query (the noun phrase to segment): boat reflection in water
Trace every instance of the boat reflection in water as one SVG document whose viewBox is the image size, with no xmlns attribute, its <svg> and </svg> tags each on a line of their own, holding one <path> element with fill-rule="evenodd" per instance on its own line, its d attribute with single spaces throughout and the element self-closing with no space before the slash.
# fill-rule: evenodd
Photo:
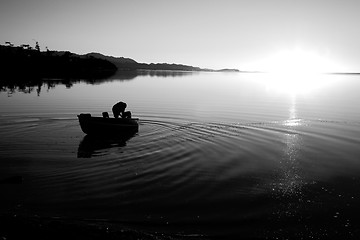
<svg viewBox="0 0 360 240">
<path fill-rule="evenodd" d="M 94 135 L 85 135 L 79 145 L 77 155 L 78 158 L 90 158 L 92 157 L 106 155 L 107 150 L 111 149 L 112 148 L 118 148 L 125 147 L 128 140 L 129 140 L 137 135 L 137 131 L 132 131 L 134 132 L 128 132 L 124 134 L 118 136 Z"/>
</svg>

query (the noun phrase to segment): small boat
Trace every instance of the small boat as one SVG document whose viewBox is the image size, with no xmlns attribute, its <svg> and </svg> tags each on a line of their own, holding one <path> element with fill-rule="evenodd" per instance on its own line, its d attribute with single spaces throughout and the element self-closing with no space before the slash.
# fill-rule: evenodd
<svg viewBox="0 0 360 240">
<path fill-rule="evenodd" d="M 139 125 L 139 118 L 119 118 L 99 117 L 94 117 L 90 115 L 92 114 L 86 113 L 81 113 L 78 117 L 80 125 L 82 130 L 85 134 L 98 135 L 118 135 L 134 133 L 138 131 Z"/>
</svg>

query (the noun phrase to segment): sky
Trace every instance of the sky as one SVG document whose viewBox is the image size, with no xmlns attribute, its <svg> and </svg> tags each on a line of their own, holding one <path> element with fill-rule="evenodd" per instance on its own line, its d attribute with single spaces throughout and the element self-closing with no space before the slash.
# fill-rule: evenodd
<svg viewBox="0 0 360 240">
<path fill-rule="evenodd" d="M 47 47 L 51 50 L 65 50 L 80 54 L 95 52 L 118 57 L 129 57 L 139 62 L 152 63 L 176 63 L 214 69 L 235 68 L 242 70 L 262 70 L 267 67 L 278 68 L 295 68 L 289 62 L 299 65 L 322 67 L 326 70 L 360 72 L 360 0 L 304 0 L 300 1 L 290 0 L 177 0 L 63 0 L 0 0 L 0 44 L 10 41 L 16 45 L 29 44 L 34 46 L 37 40 L 42 50 Z"/>
</svg>

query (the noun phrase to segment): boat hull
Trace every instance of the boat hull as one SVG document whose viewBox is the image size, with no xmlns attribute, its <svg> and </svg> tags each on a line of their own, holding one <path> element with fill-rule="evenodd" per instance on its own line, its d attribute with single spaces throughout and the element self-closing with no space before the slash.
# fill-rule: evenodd
<svg viewBox="0 0 360 240">
<path fill-rule="evenodd" d="M 137 132 L 139 127 L 138 123 L 139 119 L 135 118 L 113 118 L 93 117 L 89 114 L 79 114 L 78 117 L 81 129 L 85 134 L 98 135 L 118 135 L 129 134 Z"/>
</svg>

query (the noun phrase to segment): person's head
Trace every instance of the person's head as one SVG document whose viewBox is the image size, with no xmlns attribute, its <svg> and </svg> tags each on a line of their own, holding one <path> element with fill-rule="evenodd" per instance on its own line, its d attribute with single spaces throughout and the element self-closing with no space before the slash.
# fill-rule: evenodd
<svg viewBox="0 0 360 240">
<path fill-rule="evenodd" d="M 120 112 L 124 112 L 127 106 L 127 104 L 123 102 L 120 102 L 116 105 L 118 105 L 118 110 L 119 108 Z"/>
</svg>

